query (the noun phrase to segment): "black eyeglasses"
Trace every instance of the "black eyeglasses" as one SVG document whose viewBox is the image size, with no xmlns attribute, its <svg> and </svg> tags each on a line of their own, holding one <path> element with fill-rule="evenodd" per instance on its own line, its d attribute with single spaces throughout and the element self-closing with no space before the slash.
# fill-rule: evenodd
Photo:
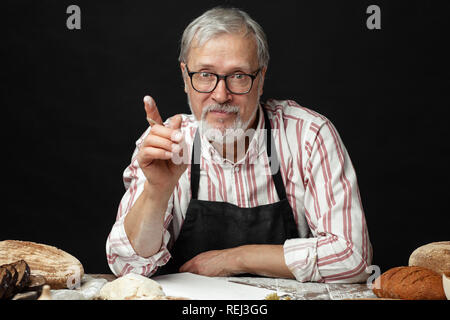
<svg viewBox="0 0 450 320">
<path fill-rule="evenodd" d="M 219 80 L 224 79 L 227 90 L 234 94 L 240 95 L 247 94 L 252 89 L 253 83 L 261 69 L 259 69 L 252 74 L 238 73 L 227 75 L 219 75 L 214 73 L 208 72 L 190 72 L 186 64 L 187 75 L 188 74 L 191 80 L 192 87 L 198 92 L 203 93 L 209 93 L 215 90 Z"/>
</svg>

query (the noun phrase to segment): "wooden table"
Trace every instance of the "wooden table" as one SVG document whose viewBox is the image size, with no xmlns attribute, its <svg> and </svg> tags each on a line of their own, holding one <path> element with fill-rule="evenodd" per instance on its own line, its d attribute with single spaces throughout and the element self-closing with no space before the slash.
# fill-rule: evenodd
<svg viewBox="0 0 450 320">
<path fill-rule="evenodd" d="M 336 284 L 314 283 L 310 282 L 302 283 L 295 280 L 277 278 L 255 277 L 216 277 L 216 279 L 263 288 L 275 291 L 286 292 L 291 300 L 335 300 L 358 299 L 375 299 L 377 298 L 364 282 L 364 284 Z M 109 281 L 116 279 L 115 275 L 109 274 L 91 274 L 92 277 L 105 279 Z"/>
</svg>

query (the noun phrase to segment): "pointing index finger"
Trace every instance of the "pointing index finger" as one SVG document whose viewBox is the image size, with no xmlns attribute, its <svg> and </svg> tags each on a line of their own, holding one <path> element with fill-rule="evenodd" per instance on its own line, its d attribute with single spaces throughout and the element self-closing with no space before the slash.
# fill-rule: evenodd
<svg viewBox="0 0 450 320">
<path fill-rule="evenodd" d="M 151 125 L 158 124 L 163 124 L 163 122 L 158 110 L 155 102 L 153 98 L 149 96 L 145 96 L 144 99 L 144 106 L 146 113 L 147 120 L 148 120 Z M 154 123 L 151 122 L 153 121 Z"/>
</svg>

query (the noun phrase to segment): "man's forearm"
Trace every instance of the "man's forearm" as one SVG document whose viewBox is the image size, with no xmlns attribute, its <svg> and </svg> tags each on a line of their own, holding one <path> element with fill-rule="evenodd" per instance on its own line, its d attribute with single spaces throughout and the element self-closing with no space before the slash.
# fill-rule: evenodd
<svg viewBox="0 0 450 320">
<path fill-rule="evenodd" d="M 245 245 L 233 249 L 236 263 L 238 264 L 238 268 L 241 272 L 246 273 L 256 274 L 269 277 L 291 278 L 295 278 L 285 263 L 283 245 Z"/>
<path fill-rule="evenodd" d="M 136 253 L 144 258 L 149 257 L 157 253 L 161 247 L 164 228 L 164 219 L 171 193 L 165 192 L 163 193 L 159 190 L 153 190 L 146 181 L 143 191 L 125 218 L 124 223 L 125 231 L 132 246 Z"/>
</svg>

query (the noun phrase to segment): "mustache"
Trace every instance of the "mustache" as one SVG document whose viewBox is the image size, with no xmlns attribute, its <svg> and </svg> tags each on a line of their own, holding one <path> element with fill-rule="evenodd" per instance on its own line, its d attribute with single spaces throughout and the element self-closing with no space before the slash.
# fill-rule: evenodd
<svg viewBox="0 0 450 320">
<path fill-rule="evenodd" d="M 217 111 L 231 113 L 239 113 L 239 108 L 240 107 L 227 104 L 215 104 L 205 107 L 202 111 L 202 117 L 204 116 L 209 112 L 213 111 Z"/>
</svg>

